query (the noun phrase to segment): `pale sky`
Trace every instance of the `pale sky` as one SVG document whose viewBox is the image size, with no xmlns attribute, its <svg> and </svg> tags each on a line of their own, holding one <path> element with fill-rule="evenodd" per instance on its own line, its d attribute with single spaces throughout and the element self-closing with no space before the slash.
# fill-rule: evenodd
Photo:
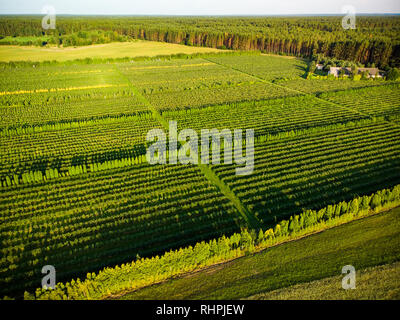
<svg viewBox="0 0 400 320">
<path fill-rule="evenodd" d="M 400 0 L 328 0 L 324 1 L 300 0 L 85 0 L 11 0 L 0 0 L 0 14 L 41 14 L 44 6 L 49 5 L 53 6 L 58 14 L 104 14 L 145 15 L 266 15 L 289 14 L 342 14 L 342 6 L 351 5 L 355 8 L 356 13 L 400 13 Z"/>
</svg>

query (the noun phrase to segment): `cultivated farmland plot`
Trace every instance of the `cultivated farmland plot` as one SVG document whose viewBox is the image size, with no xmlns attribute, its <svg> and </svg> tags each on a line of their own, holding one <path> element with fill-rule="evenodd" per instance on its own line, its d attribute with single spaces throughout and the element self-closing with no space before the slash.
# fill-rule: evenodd
<svg viewBox="0 0 400 320">
<path fill-rule="evenodd" d="M 399 84 L 375 81 L 336 81 L 303 79 L 307 64 L 302 60 L 259 55 L 222 56 L 211 55 L 203 58 L 162 60 L 85 65 L 54 65 L 31 67 L 5 68 L 0 83 L 0 233 L 1 245 L 0 272 L 0 295 L 19 293 L 38 286 L 37 282 L 43 263 L 56 265 L 58 280 L 69 280 L 103 268 L 133 260 L 138 256 L 152 256 L 173 248 L 177 248 L 238 231 L 243 227 L 269 227 L 278 220 L 308 209 L 314 209 L 400 184 L 400 169 Z M 145 161 L 147 131 L 156 128 L 164 128 L 172 120 L 178 121 L 178 129 L 255 129 L 255 166 L 252 176 L 235 176 L 235 166 L 225 164 L 195 165 L 150 165 Z"/>
<path fill-rule="evenodd" d="M 367 88 L 334 93 L 326 93 L 319 96 L 323 99 L 332 101 L 363 114 L 366 114 L 372 116 L 383 116 L 391 120 L 399 119 L 400 113 L 400 88 L 399 84 L 394 84 L 381 87 Z"/>
<path fill-rule="evenodd" d="M 51 256 L 52 261 L 57 267 L 59 277 L 64 279 L 93 270 L 127 261 L 132 258 L 132 254 L 142 256 L 163 252 L 171 247 L 179 247 L 208 238 L 212 238 L 238 231 L 244 223 L 232 204 L 202 175 L 197 167 L 189 166 L 157 166 L 142 165 L 124 169 L 109 170 L 103 173 L 84 174 L 79 177 L 64 178 L 46 183 L 38 183 L 28 186 L 12 187 L 2 193 L 0 199 L 1 219 L 8 222 L 0 228 L 3 246 L 0 272 L 2 281 L 1 287 L 20 291 L 24 286 L 35 285 L 34 278 L 40 276 L 41 263 Z"/>
<path fill-rule="evenodd" d="M 306 73 L 307 63 L 301 59 L 285 58 L 273 56 L 260 55 L 256 56 L 237 56 L 215 57 L 211 57 L 209 60 L 221 65 L 225 65 L 241 72 L 267 80 L 278 80 L 282 79 L 286 80 L 293 79 L 298 79 Z"/>
<path fill-rule="evenodd" d="M 208 105 L 220 104 L 226 102 L 247 101 L 298 95 L 298 93 L 289 91 L 284 88 L 278 87 L 261 81 L 253 76 L 225 67 L 204 59 L 196 59 L 188 63 L 184 60 L 181 62 L 173 61 L 163 65 L 149 65 L 149 63 L 136 63 L 134 67 L 124 65 L 120 66 L 123 72 L 135 87 L 137 87 L 153 106 L 161 110 L 197 107 Z"/>
<path fill-rule="evenodd" d="M 344 91 L 352 89 L 359 88 L 373 87 L 378 86 L 387 85 L 391 83 L 391 81 L 376 81 L 368 80 L 362 81 L 340 80 L 331 80 L 303 79 L 293 79 L 295 80 L 281 81 L 277 82 L 286 88 L 311 94 L 320 94 L 325 92 L 338 91 Z"/>
</svg>

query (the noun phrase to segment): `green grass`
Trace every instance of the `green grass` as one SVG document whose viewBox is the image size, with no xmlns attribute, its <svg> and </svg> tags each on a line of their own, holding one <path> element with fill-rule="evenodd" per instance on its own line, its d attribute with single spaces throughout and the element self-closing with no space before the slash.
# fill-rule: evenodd
<svg viewBox="0 0 400 320">
<path fill-rule="evenodd" d="M 310 282 L 253 296 L 248 299 L 254 300 L 331 300 L 358 300 L 362 299 L 377 300 L 400 300 L 400 262 L 364 269 L 356 272 L 356 288 L 353 290 L 343 290 L 341 285 L 343 276 L 336 276 Z"/>
<path fill-rule="evenodd" d="M 131 42 L 121 42 L 78 47 L 69 47 L 65 48 L 55 47 L 14 46 L 8 45 L 0 46 L 0 61 L 45 61 L 52 60 L 63 61 L 88 58 L 119 58 L 128 57 L 147 56 L 168 55 L 181 53 L 186 54 L 216 52 L 221 50 L 203 47 L 193 47 L 176 44 L 138 40 Z"/>
<path fill-rule="evenodd" d="M 121 297 L 123 299 L 234 299 L 245 298 L 260 293 L 329 277 L 341 275 L 341 268 L 345 265 L 352 265 L 358 270 L 373 266 L 391 263 L 400 260 L 400 207 L 384 213 L 363 219 L 298 240 L 274 247 L 265 251 L 210 268 L 193 274 L 139 290 Z"/>
</svg>

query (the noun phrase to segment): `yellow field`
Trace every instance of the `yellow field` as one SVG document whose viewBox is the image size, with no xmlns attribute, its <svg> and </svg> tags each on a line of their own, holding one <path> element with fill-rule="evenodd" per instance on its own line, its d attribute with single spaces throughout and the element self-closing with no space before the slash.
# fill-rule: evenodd
<svg viewBox="0 0 400 320">
<path fill-rule="evenodd" d="M 0 61 L 38 61 L 55 60 L 62 61 L 87 58 L 113 58 L 162 55 L 167 55 L 180 53 L 189 54 L 222 51 L 214 48 L 198 47 L 192 47 L 176 44 L 138 40 L 130 42 L 120 42 L 105 44 L 77 47 L 69 47 L 65 48 L 53 47 L 17 46 L 0 46 Z"/>
</svg>

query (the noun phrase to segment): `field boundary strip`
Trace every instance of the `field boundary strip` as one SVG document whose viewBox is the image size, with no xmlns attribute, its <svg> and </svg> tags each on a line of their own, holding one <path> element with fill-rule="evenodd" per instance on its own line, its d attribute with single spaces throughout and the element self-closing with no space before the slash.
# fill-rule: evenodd
<svg viewBox="0 0 400 320">
<path fill-rule="evenodd" d="M 203 165 L 199 163 L 198 166 L 200 170 L 208 181 L 214 185 L 235 207 L 245 220 L 249 227 L 255 229 L 260 228 L 260 224 L 253 212 L 252 212 L 247 208 L 230 188 L 221 180 L 217 176 L 212 170 L 211 168 L 206 165 Z M 153 114 L 156 120 L 158 120 L 165 130 L 168 130 L 169 126 L 168 122 L 158 111 L 139 91 L 132 83 L 128 77 L 115 65 L 116 71 L 128 82 L 128 86 L 133 90 L 137 98 L 141 100 L 149 109 Z"/>
<path fill-rule="evenodd" d="M 50 74 L 50 73 L 47 75 L 57 75 L 62 74 L 60 75 L 69 74 L 87 74 L 96 73 L 111 72 L 115 70 L 113 69 L 107 69 L 105 70 L 95 70 L 77 71 L 59 72 L 55 72 Z"/>
<path fill-rule="evenodd" d="M 129 86 L 126 84 L 105 84 L 101 85 L 86 86 L 76 87 L 56 88 L 52 88 L 46 89 L 48 88 L 40 89 L 28 90 L 10 91 L 0 92 L 0 96 L 5 95 L 29 94 L 40 93 L 54 92 L 63 91 L 85 90 L 90 89 L 104 88 L 117 87 L 124 87 Z"/>
<path fill-rule="evenodd" d="M 204 66 L 215 65 L 216 63 L 210 61 L 210 62 L 205 63 L 191 64 L 174 65 L 166 66 L 156 66 L 138 67 L 126 67 L 126 70 L 139 70 L 158 69 L 176 68 L 195 67 Z"/>
</svg>

